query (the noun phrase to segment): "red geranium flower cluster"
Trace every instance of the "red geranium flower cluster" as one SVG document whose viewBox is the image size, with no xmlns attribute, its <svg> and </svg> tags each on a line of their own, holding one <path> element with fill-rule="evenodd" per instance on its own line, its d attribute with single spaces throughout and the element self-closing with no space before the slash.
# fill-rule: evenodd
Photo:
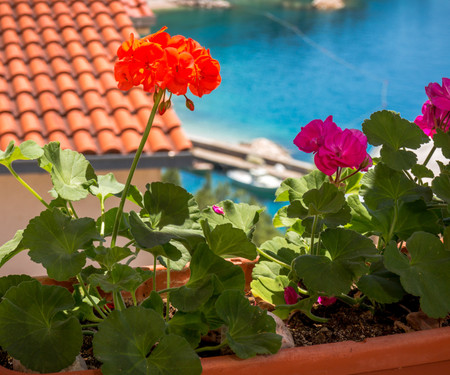
<svg viewBox="0 0 450 375">
<path fill-rule="evenodd" d="M 315 154 L 314 159 L 316 165 L 318 169 L 327 175 L 330 176 L 337 172 L 336 182 L 338 182 L 342 168 L 352 168 L 358 171 L 366 171 L 372 164 L 372 160 L 370 156 L 367 152 L 367 138 L 361 131 L 354 129 L 341 129 L 334 123 L 330 115 L 325 121 L 319 120 L 314 120 L 303 127 L 294 140 L 294 144 L 302 151 Z"/>
<path fill-rule="evenodd" d="M 135 39 L 132 33 L 130 39 L 122 44 L 118 49 L 117 54 L 119 59 L 115 64 L 114 70 L 115 78 L 118 82 L 119 89 L 126 90 L 142 84 L 144 91 L 153 92 L 158 89 L 167 90 L 176 95 L 186 95 L 188 87 L 193 95 L 200 97 L 209 93 L 219 86 L 221 80 L 219 62 L 211 57 L 210 52 L 194 40 L 179 35 L 171 36 L 165 31 L 166 26 L 157 32 L 141 39 Z"/>
</svg>

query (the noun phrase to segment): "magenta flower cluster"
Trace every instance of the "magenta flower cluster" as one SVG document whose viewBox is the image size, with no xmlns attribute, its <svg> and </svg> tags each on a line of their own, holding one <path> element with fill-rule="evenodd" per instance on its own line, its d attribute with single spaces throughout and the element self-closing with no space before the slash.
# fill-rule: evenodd
<svg viewBox="0 0 450 375">
<path fill-rule="evenodd" d="M 294 287 L 290 286 L 284 288 L 284 297 L 286 304 L 291 305 L 293 305 L 297 303 L 300 298 L 300 296 L 297 292 Z M 319 296 L 317 300 L 317 303 L 324 306 L 329 306 L 333 304 L 337 301 L 337 298 L 333 296 L 331 297 L 323 296 Z"/>
<path fill-rule="evenodd" d="M 442 78 L 442 85 L 435 83 L 430 83 L 425 89 L 427 95 L 429 99 L 424 104 L 422 108 L 422 115 L 418 116 L 414 121 L 424 132 L 427 136 L 432 137 L 436 133 L 437 129 L 441 129 L 442 131 L 447 132 L 450 130 L 450 78 Z"/>
<path fill-rule="evenodd" d="M 314 153 L 314 161 L 317 168 L 325 174 L 331 176 L 338 171 L 338 175 L 342 168 L 351 168 L 360 171 L 367 171 L 372 164 L 372 160 L 367 151 L 367 138 L 361 131 L 354 129 L 341 129 L 334 123 L 331 115 L 324 121 L 318 119 L 312 121 L 302 128 L 294 140 L 294 144 L 302 151 L 309 153 Z"/>
</svg>

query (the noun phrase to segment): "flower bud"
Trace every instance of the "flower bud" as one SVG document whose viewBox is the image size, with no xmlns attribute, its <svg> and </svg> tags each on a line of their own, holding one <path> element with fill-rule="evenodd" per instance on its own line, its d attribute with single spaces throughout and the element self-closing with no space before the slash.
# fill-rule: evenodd
<svg viewBox="0 0 450 375">
<path fill-rule="evenodd" d="M 224 215 L 224 211 L 222 207 L 215 205 L 212 206 L 213 211 L 217 214 Z"/>
<path fill-rule="evenodd" d="M 159 115 L 163 115 L 165 112 L 167 108 L 166 105 L 166 101 L 165 103 L 164 101 L 159 104 L 158 111 Z"/>
<path fill-rule="evenodd" d="M 194 111 L 194 105 L 193 101 L 187 98 L 186 99 L 186 106 L 189 110 Z"/>
</svg>

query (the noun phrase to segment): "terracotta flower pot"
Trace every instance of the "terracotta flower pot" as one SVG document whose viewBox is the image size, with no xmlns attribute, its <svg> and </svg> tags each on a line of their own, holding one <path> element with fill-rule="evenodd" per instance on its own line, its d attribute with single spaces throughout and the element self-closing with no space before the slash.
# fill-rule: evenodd
<svg viewBox="0 0 450 375">
<path fill-rule="evenodd" d="M 435 374 L 450 374 L 450 327 L 365 339 L 361 342 L 350 341 L 287 349 L 282 350 L 275 355 L 254 357 L 250 359 L 242 360 L 233 355 L 205 358 L 201 359 L 203 370 L 202 375 L 247 375 L 251 373 L 259 375 L 301 375 L 305 374 L 312 375 L 412 375 Z M 246 286 L 248 289 L 251 279 L 251 273 L 256 261 L 251 262 L 240 258 L 230 260 L 242 267 L 246 277 Z M 183 285 L 189 278 L 189 270 L 171 271 L 171 286 Z M 157 282 L 158 288 L 162 289 L 166 287 L 166 271 L 164 267 L 157 267 Z M 147 296 L 152 287 L 152 279 L 145 284 L 141 286 L 136 294 L 143 298 Z M 67 372 L 68 375 L 102 375 L 101 370 L 86 370 L 82 371 Z M 0 375 L 19 375 L 23 373 L 6 369 L 0 366 Z M 43 277 L 39 277 L 40 281 L 45 284 L 55 284 L 54 280 Z M 70 282 L 55 283 L 71 289 Z"/>
</svg>

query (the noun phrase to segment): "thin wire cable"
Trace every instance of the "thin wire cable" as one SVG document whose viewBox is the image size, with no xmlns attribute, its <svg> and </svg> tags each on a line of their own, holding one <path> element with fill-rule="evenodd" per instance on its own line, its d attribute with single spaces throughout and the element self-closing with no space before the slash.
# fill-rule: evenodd
<svg viewBox="0 0 450 375">
<path fill-rule="evenodd" d="M 300 29 L 296 26 L 276 16 L 269 12 L 260 13 L 260 14 L 272 21 L 290 30 L 302 39 L 303 41 L 330 58 L 337 63 L 364 76 L 381 83 L 380 101 L 381 101 L 380 109 L 385 109 L 388 104 L 387 98 L 389 81 L 388 80 L 377 76 L 372 73 L 357 66 L 336 55 L 336 54 L 322 46 L 310 38 Z M 358 120 L 367 118 L 365 117 L 373 112 L 368 112 L 348 123 L 353 123 Z"/>
</svg>

